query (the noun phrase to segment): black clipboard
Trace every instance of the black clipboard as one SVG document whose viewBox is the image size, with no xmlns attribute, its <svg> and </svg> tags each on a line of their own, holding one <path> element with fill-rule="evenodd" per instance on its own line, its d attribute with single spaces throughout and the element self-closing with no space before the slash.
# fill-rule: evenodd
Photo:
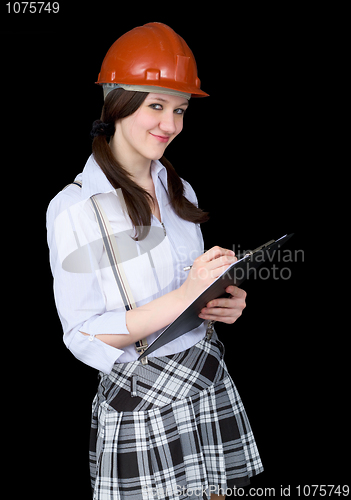
<svg viewBox="0 0 351 500">
<path fill-rule="evenodd" d="M 139 360 L 155 351 L 157 349 L 199 326 L 204 320 L 198 317 L 201 311 L 209 301 L 220 297 L 227 296 L 225 289 L 231 285 L 239 286 L 257 269 L 268 259 L 272 260 L 275 252 L 293 236 L 293 233 L 284 236 L 277 240 L 272 240 L 251 251 L 246 252 L 244 256 L 239 256 L 237 261 L 234 263 L 188 306 L 157 338 L 143 353 L 138 359 Z"/>
</svg>

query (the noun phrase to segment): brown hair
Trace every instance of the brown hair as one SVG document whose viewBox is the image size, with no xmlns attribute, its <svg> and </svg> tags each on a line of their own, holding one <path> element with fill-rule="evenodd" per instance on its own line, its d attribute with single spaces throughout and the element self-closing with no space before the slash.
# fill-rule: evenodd
<svg viewBox="0 0 351 500">
<path fill-rule="evenodd" d="M 92 147 L 94 158 L 112 185 L 116 189 L 121 188 L 130 218 L 136 230 L 136 234 L 141 240 L 148 233 L 151 222 L 152 212 L 151 208 L 153 201 L 151 195 L 132 180 L 131 176 L 115 158 L 109 146 L 105 133 L 101 135 L 96 134 L 93 141 Z M 144 101 L 148 93 L 127 91 L 120 89 L 114 89 L 106 97 L 101 116 L 101 122 L 107 125 L 110 131 L 109 135 L 113 135 L 115 122 L 134 113 Z M 168 192 L 171 204 L 177 215 L 183 219 L 195 223 L 202 223 L 208 220 L 208 214 L 197 207 L 184 196 L 184 187 L 182 181 L 170 162 L 163 155 L 160 161 L 167 169 L 168 185 Z"/>
</svg>

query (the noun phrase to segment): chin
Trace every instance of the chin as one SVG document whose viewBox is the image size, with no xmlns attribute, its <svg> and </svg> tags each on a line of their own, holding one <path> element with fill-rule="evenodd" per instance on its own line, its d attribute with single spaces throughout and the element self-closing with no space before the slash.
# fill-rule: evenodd
<svg viewBox="0 0 351 500">
<path fill-rule="evenodd" d="M 147 157 L 148 159 L 153 160 L 155 161 L 161 159 L 163 155 L 165 150 L 164 148 L 161 153 L 161 151 L 154 152 L 153 155 L 151 152 Z"/>
</svg>

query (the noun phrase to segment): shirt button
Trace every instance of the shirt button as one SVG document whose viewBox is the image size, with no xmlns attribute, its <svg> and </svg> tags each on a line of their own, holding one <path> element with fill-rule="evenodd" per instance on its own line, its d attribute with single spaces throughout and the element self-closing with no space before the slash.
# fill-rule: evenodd
<svg viewBox="0 0 351 500">
<path fill-rule="evenodd" d="M 89 337 L 89 341 L 92 342 L 94 339 L 94 335 L 90 335 Z"/>
</svg>

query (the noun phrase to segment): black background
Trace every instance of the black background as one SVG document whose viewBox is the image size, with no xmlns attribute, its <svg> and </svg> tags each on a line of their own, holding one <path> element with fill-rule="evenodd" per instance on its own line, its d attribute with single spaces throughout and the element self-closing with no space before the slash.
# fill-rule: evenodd
<svg viewBox="0 0 351 500">
<path fill-rule="evenodd" d="M 58 14 L 22 15 L 2 14 L 3 82 L 3 120 L 6 131 L 3 148 L 9 156 L 3 172 L 20 209 L 15 226 L 10 222 L 9 233 L 17 236 L 16 279 L 8 285 L 17 320 L 14 336 L 8 336 L 8 354 L 16 352 L 15 374 L 9 386 L 11 399 L 18 410 L 13 416 L 15 446 L 12 459 L 19 483 L 38 497 L 51 498 L 53 493 L 68 499 L 89 499 L 88 448 L 91 403 L 97 387 L 97 372 L 77 361 L 65 347 L 53 297 L 45 227 L 45 211 L 50 200 L 82 170 L 91 150 L 90 130 L 92 122 L 101 116 L 102 89 L 95 84 L 105 52 L 118 37 L 135 26 L 155 21 L 167 23 L 184 38 L 195 55 L 203 88 L 211 97 L 191 100 L 183 132 L 165 152 L 179 174 L 193 185 L 202 208 L 210 212 L 211 220 L 202 226 L 206 250 L 217 244 L 240 252 L 291 232 L 296 233 L 286 247 L 298 256 L 293 262 L 273 262 L 290 278 L 251 280 L 242 286 L 248 293 L 244 315 L 232 326 L 217 324 L 218 335 L 225 342 L 227 365 L 245 405 L 265 469 L 250 485 L 255 488 L 274 487 L 279 498 L 281 486 L 291 485 L 291 495 L 299 484 L 347 484 L 344 448 L 346 438 L 344 396 L 345 374 L 343 362 L 336 363 L 336 351 L 325 323 L 331 291 L 329 285 L 315 280 L 315 242 L 320 236 L 320 201 L 316 196 L 316 174 L 322 167 L 326 152 L 319 131 L 321 116 L 320 101 L 323 93 L 319 84 L 329 40 L 328 29 L 321 29 L 317 12 L 259 8 L 251 4 L 245 9 L 235 7 L 173 7 L 169 14 L 162 13 L 166 6 L 145 9 L 106 1 L 94 5 L 64 2 Z"/>
</svg>

